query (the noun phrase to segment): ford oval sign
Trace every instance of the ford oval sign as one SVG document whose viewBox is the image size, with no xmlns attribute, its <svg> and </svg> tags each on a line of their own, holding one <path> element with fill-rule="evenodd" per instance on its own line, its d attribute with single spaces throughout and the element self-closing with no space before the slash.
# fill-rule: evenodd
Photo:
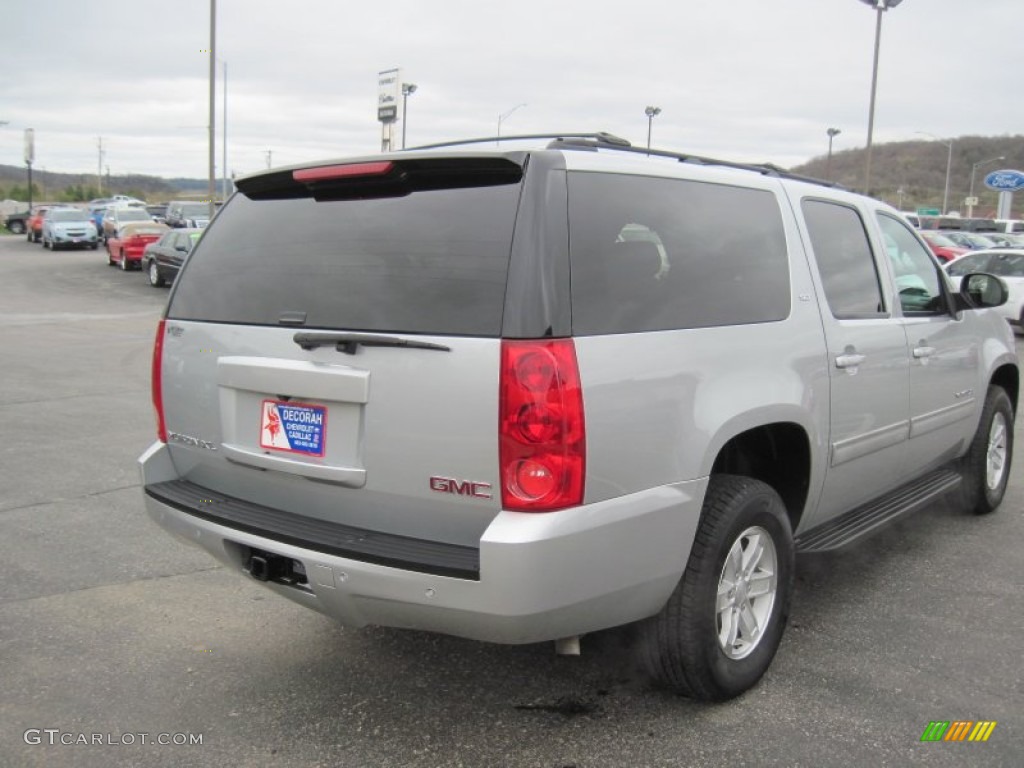
<svg viewBox="0 0 1024 768">
<path fill-rule="evenodd" d="M 1013 170 L 1001 170 L 991 172 L 985 177 L 984 182 L 987 187 L 994 190 L 1012 192 L 1017 190 L 1024 189 L 1024 172 Z"/>
</svg>

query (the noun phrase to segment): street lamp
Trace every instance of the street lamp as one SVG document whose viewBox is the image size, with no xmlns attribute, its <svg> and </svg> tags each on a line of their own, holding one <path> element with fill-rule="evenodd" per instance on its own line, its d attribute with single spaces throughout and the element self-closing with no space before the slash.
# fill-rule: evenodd
<svg viewBox="0 0 1024 768">
<path fill-rule="evenodd" d="M 416 92 L 418 85 L 411 83 L 402 83 L 401 92 L 403 97 L 402 134 L 402 149 L 405 149 L 406 145 L 406 130 L 407 122 L 406 118 L 407 110 L 407 102 L 408 96 Z"/>
<path fill-rule="evenodd" d="M 518 109 L 528 105 L 525 103 L 520 103 L 509 110 L 503 113 L 498 116 L 497 133 L 496 135 L 499 139 L 501 135 L 501 128 L 502 122 Z"/>
<path fill-rule="evenodd" d="M 651 146 L 651 138 L 653 118 L 661 113 L 661 107 L 647 106 L 645 109 L 645 114 L 648 119 L 647 149 L 650 150 Z"/>
<path fill-rule="evenodd" d="M 968 218 L 973 218 L 974 199 L 974 190 L 975 174 L 978 167 L 995 162 L 1000 162 L 1005 160 L 1005 156 L 1000 156 L 977 162 L 972 164 L 972 169 L 970 179 L 970 189 L 967 203 L 968 209 Z"/>
<path fill-rule="evenodd" d="M 870 195 L 870 182 L 873 129 L 875 105 L 882 16 L 883 12 L 899 5 L 903 0 L 860 0 L 876 9 L 877 15 L 871 88 L 866 153 L 864 193 Z"/>
<path fill-rule="evenodd" d="M 210 14 L 209 31 L 210 37 L 209 60 L 209 104 L 208 137 L 208 201 L 209 219 L 213 219 L 215 212 L 216 181 L 215 150 L 215 129 L 216 61 L 216 0 L 210 0 Z"/>
<path fill-rule="evenodd" d="M 921 131 L 915 133 L 928 136 L 937 141 L 941 144 L 947 147 L 948 152 L 943 201 L 942 210 L 942 215 L 948 214 L 948 204 L 950 185 L 950 177 L 952 156 L 953 144 L 952 140 L 947 142 L 930 133 Z"/>
<path fill-rule="evenodd" d="M 827 181 L 831 181 L 831 163 L 834 137 L 840 134 L 841 130 L 834 127 L 827 128 L 828 142 L 828 151 L 825 177 Z"/>
</svg>

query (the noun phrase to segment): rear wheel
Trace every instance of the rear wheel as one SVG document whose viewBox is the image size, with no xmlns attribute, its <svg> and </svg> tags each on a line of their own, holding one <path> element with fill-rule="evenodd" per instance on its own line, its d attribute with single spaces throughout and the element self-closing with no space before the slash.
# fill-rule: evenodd
<svg viewBox="0 0 1024 768">
<path fill-rule="evenodd" d="M 1013 450 L 1013 409 L 1009 397 L 1001 387 L 993 386 L 988 389 L 979 425 L 968 452 L 961 461 L 963 481 L 961 488 L 961 498 L 964 508 L 977 514 L 987 514 L 995 510 L 1002 501 L 1008 482 Z"/>
<path fill-rule="evenodd" d="M 16 235 L 25 234 L 25 227 L 24 222 L 16 220 L 7 224 L 7 227 L 10 232 Z"/>
<path fill-rule="evenodd" d="M 657 681 L 673 691 L 699 700 L 714 701 L 733 698 L 755 685 L 768 668 L 778 648 L 786 622 L 793 587 L 794 551 L 791 528 L 782 499 L 771 487 L 760 481 L 740 476 L 716 475 L 710 479 L 701 519 L 684 575 L 661 612 L 640 624 L 640 649 L 647 668 Z"/>
<path fill-rule="evenodd" d="M 130 268 L 124 251 L 123 249 L 119 251 L 120 257 L 120 266 L 121 270 L 127 272 Z"/>
<path fill-rule="evenodd" d="M 160 287 L 164 285 L 164 279 L 160 276 L 157 264 L 155 260 L 150 260 L 148 266 L 149 283 L 154 287 Z"/>
</svg>

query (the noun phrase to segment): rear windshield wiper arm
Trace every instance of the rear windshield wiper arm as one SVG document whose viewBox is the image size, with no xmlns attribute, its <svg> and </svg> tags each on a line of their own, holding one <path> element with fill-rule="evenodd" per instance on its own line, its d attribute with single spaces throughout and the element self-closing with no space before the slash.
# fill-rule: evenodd
<svg viewBox="0 0 1024 768">
<path fill-rule="evenodd" d="M 422 349 L 441 351 L 450 351 L 450 347 L 434 343 L 398 337 L 364 334 L 319 332 L 300 332 L 293 335 L 293 341 L 305 350 L 311 350 L 323 346 L 334 346 L 337 350 L 346 354 L 354 355 L 360 345 L 367 347 L 398 347 Z"/>
</svg>

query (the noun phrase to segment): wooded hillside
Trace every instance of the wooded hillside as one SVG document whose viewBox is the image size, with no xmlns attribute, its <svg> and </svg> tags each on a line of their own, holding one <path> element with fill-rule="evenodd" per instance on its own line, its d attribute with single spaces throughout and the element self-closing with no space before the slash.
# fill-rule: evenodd
<svg viewBox="0 0 1024 768">
<path fill-rule="evenodd" d="M 872 150 L 871 194 L 903 210 L 915 210 L 919 207 L 942 208 L 949 148 L 944 143 L 923 138 L 919 140 L 875 145 Z M 993 170 L 1009 169 L 1024 170 L 1024 135 L 998 137 L 965 136 L 952 139 L 952 159 L 950 166 L 949 208 L 967 215 L 964 200 L 968 195 L 973 164 L 988 160 L 994 160 L 978 167 L 975 174 L 974 193 L 980 200 L 973 213 L 978 217 L 990 217 L 995 215 L 998 193 L 985 187 L 983 183 L 984 177 Z M 865 165 L 865 149 L 834 151 L 831 162 L 831 179 L 850 189 L 863 192 Z M 802 165 L 791 169 L 795 172 L 826 179 L 827 155 L 823 154 Z M 1024 193 L 1019 193 L 1014 201 L 1014 215 L 1019 218 L 1024 214 Z"/>
</svg>

